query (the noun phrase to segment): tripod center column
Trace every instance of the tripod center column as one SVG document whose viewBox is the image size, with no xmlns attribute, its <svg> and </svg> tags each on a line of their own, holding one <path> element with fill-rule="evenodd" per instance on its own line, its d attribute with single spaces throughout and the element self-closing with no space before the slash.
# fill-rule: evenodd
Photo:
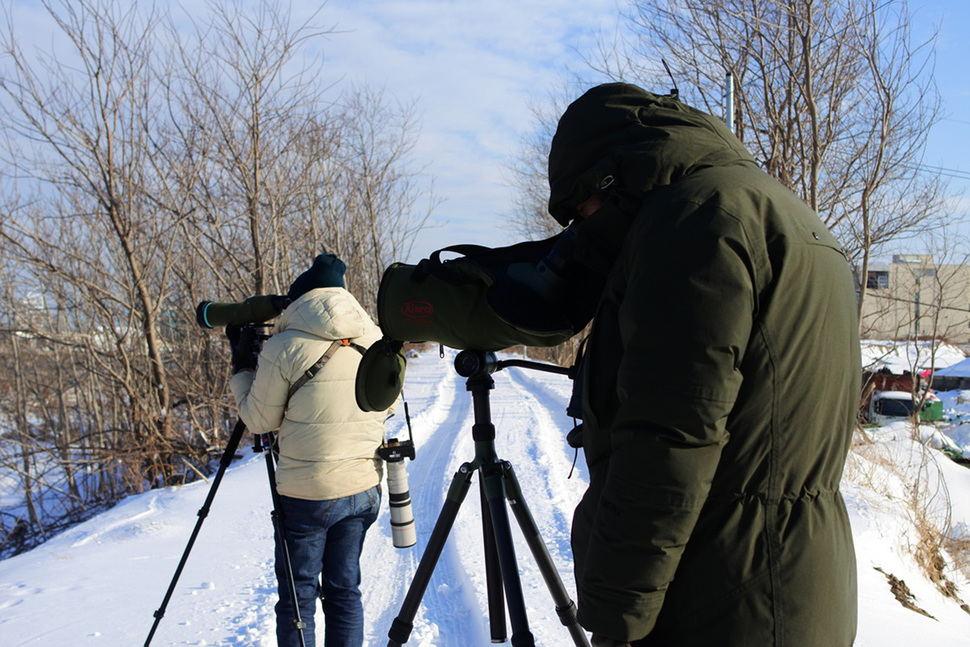
<svg viewBox="0 0 970 647">
<path fill-rule="evenodd" d="M 473 397 L 474 423 L 472 429 L 473 439 L 477 442 L 495 440 L 495 428 L 491 421 L 489 395 L 489 391 L 494 388 L 494 380 L 488 375 L 484 375 L 467 379 L 467 390 L 471 392 Z"/>
</svg>

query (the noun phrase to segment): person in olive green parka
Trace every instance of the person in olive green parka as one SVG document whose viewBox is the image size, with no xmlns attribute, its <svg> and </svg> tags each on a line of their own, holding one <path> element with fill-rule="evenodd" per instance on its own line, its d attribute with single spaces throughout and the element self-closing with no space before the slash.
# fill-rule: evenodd
<svg viewBox="0 0 970 647">
<path fill-rule="evenodd" d="M 615 83 L 594 87 L 568 107 L 559 122 L 549 155 L 550 212 L 563 226 L 577 218 L 603 221 L 599 250 L 610 266 L 582 363 L 583 443 L 591 483 L 574 516 L 572 535 L 580 624 L 593 633 L 594 645 L 838 647 L 852 645 L 857 627 L 856 566 L 849 522 L 839 486 L 855 420 L 861 370 L 854 281 L 839 244 L 808 205 L 764 172 L 722 121 L 666 96 L 656 96 L 632 85 Z"/>
</svg>

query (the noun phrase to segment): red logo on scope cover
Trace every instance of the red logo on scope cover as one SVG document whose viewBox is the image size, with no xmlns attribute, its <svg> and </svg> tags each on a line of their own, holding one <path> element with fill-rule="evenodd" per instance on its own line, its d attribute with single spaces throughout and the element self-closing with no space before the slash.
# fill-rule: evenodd
<svg viewBox="0 0 970 647">
<path fill-rule="evenodd" d="M 411 301 L 404 303 L 401 307 L 401 312 L 404 317 L 414 322 L 427 323 L 434 311 L 434 307 L 431 303 L 424 301 Z"/>
</svg>

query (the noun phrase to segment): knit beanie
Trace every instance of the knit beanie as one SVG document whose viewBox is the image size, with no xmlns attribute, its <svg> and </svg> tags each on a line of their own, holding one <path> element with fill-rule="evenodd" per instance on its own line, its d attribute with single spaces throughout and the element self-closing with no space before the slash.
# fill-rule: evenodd
<svg viewBox="0 0 970 647">
<path fill-rule="evenodd" d="M 311 267 L 296 278 L 290 287 L 287 296 L 291 301 L 296 299 L 312 289 L 328 287 L 345 287 L 344 278 L 346 267 L 345 263 L 334 254 L 320 254 L 315 258 Z"/>
</svg>

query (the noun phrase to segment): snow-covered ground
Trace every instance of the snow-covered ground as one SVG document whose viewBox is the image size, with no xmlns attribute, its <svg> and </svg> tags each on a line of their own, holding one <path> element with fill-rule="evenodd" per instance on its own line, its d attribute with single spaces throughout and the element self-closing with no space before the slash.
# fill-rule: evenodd
<svg viewBox="0 0 970 647">
<path fill-rule="evenodd" d="M 211 486 L 201 482 L 131 497 L 100 516 L 79 525 L 26 554 L 0 562 L 0 642 L 4 647 L 82 645 L 119 647 L 144 644 Z M 911 441 L 906 427 L 892 426 L 869 431 L 852 457 L 845 487 L 857 545 L 860 592 L 859 646 L 970 645 L 970 615 L 922 576 L 908 549 L 916 539 L 905 502 L 917 469 L 943 477 L 932 476 L 931 513 L 940 508 L 944 480 L 949 496 L 952 527 L 964 533 L 970 525 L 970 471 Z M 222 483 L 151 643 L 155 645 L 227 645 L 265 647 L 274 645 L 275 580 L 272 568 L 271 504 L 265 459 L 244 444 Z M 474 457 L 472 399 L 453 367 L 453 351 L 442 358 L 434 351 L 409 360 L 405 393 L 411 412 L 417 458 L 407 465 L 419 540 L 414 548 L 396 549 L 392 546 L 387 503 L 367 538 L 362 563 L 367 645 L 385 645 L 390 626 L 397 616 L 455 472 Z M 584 491 L 586 476 L 581 455 L 570 477 L 574 453 L 564 442 L 572 423 L 563 411 L 571 388 L 567 377 L 512 367 L 495 373 L 490 399 L 498 456 L 511 462 L 550 555 L 571 597 L 575 597 L 568 537 L 572 510 Z M 463 505 L 416 614 L 408 645 L 450 647 L 490 644 L 479 496 L 474 485 Z M 513 520 L 513 532 L 531 630 L 540 646 L 573 644 L 554 609 L 553 601 L 533 558 Z M 903 607 L 891 592 L 888 574 L 903 581 L 928 617 Z M 949 566 L 945 572 L 964 599 L 970 599 L 970 585 L 960 572 Z M 388 423 L 393 436 L 407 437 L 402 411 Z M 942 394 L 951 419 L 960 413 L 960 397 Z M 318 613 L 318 644 L 322 644 L 322 615 Z"/>
</svg>

